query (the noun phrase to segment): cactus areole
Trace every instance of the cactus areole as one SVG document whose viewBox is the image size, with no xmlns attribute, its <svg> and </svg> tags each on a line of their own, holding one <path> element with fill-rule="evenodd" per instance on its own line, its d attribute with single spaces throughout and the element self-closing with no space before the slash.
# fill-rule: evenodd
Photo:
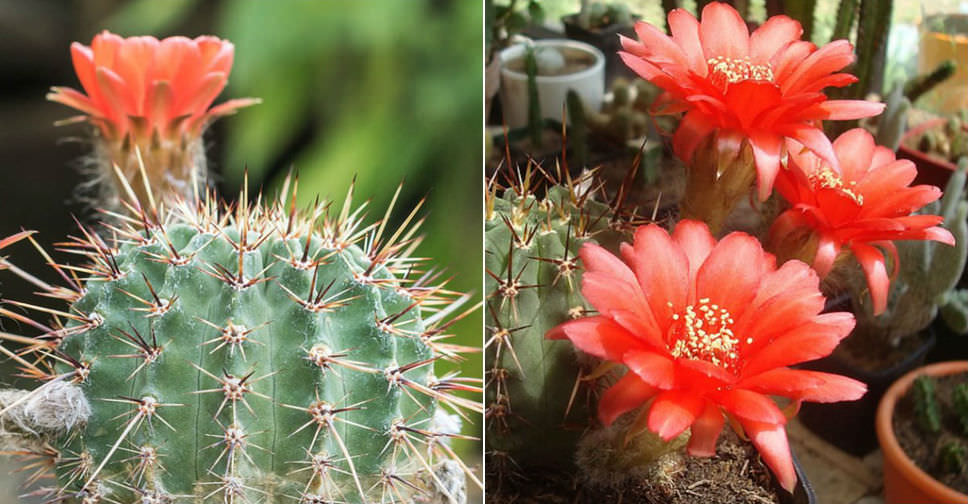
<svg viewBox="0 0 968 504">
<path fill-rule="evenodd" d="M 81 388 L 92 410 L 85 424 L 49 441 L 49 459 L 56 467 L 55 501 L 85 503 L 253 502 L 292 503 L 463 502 L 465 466 L 448 445 L 461 422 L 446 410 L 481 410 L 475 402 L 451 395 L 454 390 L 479 391 L 464 378 L 434 375 L 435 360 L 457 356 L 442 334 L 463 298 L 432 283 L 434 276 L 420 273 L 420 262 L 407 256 L 419 240 L 409 225 L 393 233 L 382 224 L 362 225 L 361 210 L 320 204 L 303 213 L 281 200 L 273 206 L 248 205 L 245 193 L 232 209 L 207 200 L 155 212 L 137 212 L 100 236 L 87 229 L 61 248 L 88 258 L 86 266 L 54 265 L 69 286 L 45 288 L 47 294 L 69 301 L 69 311 L 56 312 L 53 324 L 32 323 L 46 333 L 35 341 L 26 371 L 49 384 L 70 382 Z"/>
</svg>

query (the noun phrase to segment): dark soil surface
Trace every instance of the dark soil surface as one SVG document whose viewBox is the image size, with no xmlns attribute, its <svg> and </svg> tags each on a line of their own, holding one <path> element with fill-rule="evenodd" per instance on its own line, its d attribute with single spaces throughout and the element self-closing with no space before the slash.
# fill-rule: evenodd
<svg viewBox="0 0 968 504">
<path fill-rule="evenodd" d="M 958 374 L 935 378 L 936 394 L 942 414 L 942 426 L 940 434 L 926 433 L 918 427 L 914 414 L 914 405 L 909 393 L 897 402 L 893 418 L 893 425 L 899 444 L 916 465 L 942 483 L 963 493 L 968 493 L 968 471 L 958 474 L 944 473 L 940 465 L 938 453 L 947 442 L 957 440 L 968 446 L 968 436 L 962 431 L 958 421 L 952 412 L 952 390 L 956 384 L 968 382 L 968 374 Z"/>
<path fill-rule="evenodd" d="M 727 427 L 720 439 L 716 457 L 702 458 L 676 455 L 660 463 L 661 467 L 652 472 L 654 477 L 629 480 L 606 487 L 586 482 L 581 475 L 569 475 L 557 473 L 538 473 L 503 481 L 500 496 L 491 493 L 494 474 L 488 477 L 488 504 L 744 504 L 772 504 L 780 502 L 778 494 L 784 490 L 775 488 L 769 471 L 751 444 L 739 441 L 736 435 Z"/>
<path fill-rule="evenodd" d="M 858 368 L 871 372 L 875 372 L 888 369 L 899 363 L 916 350 L 917 350 L 927 336 L 920 335 L 901 339 L 897 348 L 885 344 L 883 338 L 855 331 L 836 348 L 834 353 L 846 362 Z"/>
</svg>

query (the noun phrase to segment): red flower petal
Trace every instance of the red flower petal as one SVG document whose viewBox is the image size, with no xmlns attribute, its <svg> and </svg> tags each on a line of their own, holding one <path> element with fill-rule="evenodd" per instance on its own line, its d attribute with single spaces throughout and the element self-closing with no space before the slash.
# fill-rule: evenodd
<svg viewBox="0 0 968 504">
<path fill-rule="evenodd" d="M 635 374 L 644 382 L 659 389 L 666 390 L 671 389 L 675 383 L 675 367 L 673 361 L 666 357 L 655 353 L 646 351 L 632 350 L 623 355 L 621 361 L 628 366 L 631 371 Z"/>
<path fill-rule="evenodd" d="M 749 140 L 752 148 L 757 169 L 757 185 L 759 200 L 766 201 L 771 194 L 775 179 L 780 168 L 780 161 L 783 138 L 778 135 L 767 132 L 755 132 L 750 134 Z"/>
<path fill-rule="evenodd" d="M 825 114 L 824 119 L 831 120 L 850 120 L 871 117 L 878 115 L 883 111 L 886 105 L 882 103 L 872 102 L 861 100 L 827 100 L 817 105 L 817 109 L 821 111 Z"/>
<path fill-rule="evenodd" d="M 676 437 L 689 427 L 696 418 L 702 412 L 705 402 L 689 392 L 675 390 L 662 392 L 656 397 L 650 408 L 648 415 L 648 428 L 664 440 L 668 441 Z"/>
<path fill-rule="evenodd" d="M 636 337 L 608 318 L 601 316 L 595 316 L 568 321 L 548 331 L 545 337 L 549 339 L 568 339 L 581 350 L 597 357 L 619 362 L 628 351 L 640 348 L 641 344 Z"/>
<path fill-rule="evenodd" d="M 863 268 L 869 287 L 873 304 L 873 311 L 874 315 L 878 315 L 886 310 L 889 281 L 883 254 L 874 247 L 861 243 L 852 243 L 850 246 L 852 252 Z"/>
<path fill-rule="evenodd" d="M 716 455 L 716 444 L 723 427 L 725 419 L 721 410 L 716 404 L 707 400 L 702 412 L 691 425 L 691 434 L 687 450 L 690 455 L 703 457 Z"/>
<path fill-rule="evenodd" d="M 740 423 L 767 465 L 777 477 L 778 483 L 791 494 L 797 482 L 797 477 L 793 464 L 788 441 L 783 425 L 764 423 L 740 419 Z"/>
<path fill-rule="evenodd" d="M 853 314 L 842 312 L 819 314 L 812 322 L 796 327 L 760 348 L 755 354 L 750 356 L 742 371 L 742 376 L 752 376 L 773 368 L 786 366 L 816 359 L 829 355 L 841 340 L 848 335 L 855 325 Z"/>
<path fill-rule="evenodd" d="M 664 332 L 667 325 L 663 325 L 663 320 L 667 324 L 671 322 L 672 316 L 685 306 L 688 289 L 688 260 L 680 248 L 676 246 L 666 231 L 654 224 L 639 227 L 634 236 L 634 250 L 637 257 L 642 259 L 636 261 L 633 267 L 641 287 L 660 329 Z"/>
<path fill-rule="evenodd" d="M 690 70 L 700 76 L 705 77 L 707 73 L 707 63 L 699 36 L 700 23 L 692 14 L 683 9 L 674 9 L 668 16 L 668 23 L 673 39 L 681 48 L 689 64 Z"/>
<path fill-rule="evenodd" d="M 765 394 L 785 396 L 798 401 L 827 402 L 833 402 L 859 399 L 867 390 L 866 384 L 843 376 L 827 373 L 786 368 L 776 368 L 743 380 L 739 386 Z"/>
<path fill-rule="evenodd" d="M 740 389 L 734 389 L 714 394 L 713 399 L 728 412 L 741 419 L 767 423 L 782 424 L 786 422 L 786 418 L 773 401 L 764 395 L 750 390 Z"/>
<path fill-rule="evenodd" d="M 734 8 L 722 3 L 712 2 L 704 7 L 701 15 L 700 34 L 706 60 L 719 56 L 735 59 L 742 59 L 750 55 L 749 40 L 749 33 L 745 22 Z"/>
<path fill-rule="evenodd" d="M 696 220 L 685 219 L 678 222 L 673 232 L 672 237 L 686 255 L 689 267 L 689 279 L 695 279 L 699 268 L 707 258 L 709 254 L 716 245 L 716 241 L 705 224 Z M 695 292 L 689 294 L 690 299 L 695 298 Z M 694 285 L 694 282 L 690 281 L 690 285 Z"/>
<path fill-rule="evenodd" d="M 599 420 L 606 426 L 611 425 L 619 416 L 640 406 L 657 393 L 657 389 L 644 382 L 634 373 L 625 374 L 617 383 L 605 391 L 599 401 L 598 412 Z"/>
<path fill-rule="evenodd" d="M 740 318 L 755 295 L 763 274 L 763 254 L 761 244 L 753 237 L 744 233 L 731 233 L 722 239 L 712 251 L 706 261 L 699 270 L 695 279 L 697 298 L 709 298 L 714 303 L 728 310 L 734 319 Z"/>
<path fill-rule="evenodd" d="M 751 34 L 749 43 L 751 60 L 758 62 L 768 62 L 772 56 L 784 46 L 799 39 L 804 31 L 800 23 L 787 16 L 779 15 L 770 18 Z"/>
</svg>

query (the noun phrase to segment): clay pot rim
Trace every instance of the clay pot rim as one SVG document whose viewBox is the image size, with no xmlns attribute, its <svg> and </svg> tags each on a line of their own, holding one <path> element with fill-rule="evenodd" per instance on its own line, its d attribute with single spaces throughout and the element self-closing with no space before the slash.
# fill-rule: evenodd
<svg viewBox="0 0 968 504">
<path fill-rule="evenodd" d="M 916 465 L 901 448 L 893 431 L 892 418 L 896 403 L 907 391 L 919 375 L 944 376 L 968 371 L 968 361 L 951 361 L 932 364 L 915 369 L 900 378 L 886 391 L 878 407 L 876 414 L 875 428 L 885 462 L 890 462 L 901 470 L 916 486 L 925 490 L 933 496 L 945 502 L 968 501 L 968 495 L 958 492 L 939 482 Z"/>
</svg>

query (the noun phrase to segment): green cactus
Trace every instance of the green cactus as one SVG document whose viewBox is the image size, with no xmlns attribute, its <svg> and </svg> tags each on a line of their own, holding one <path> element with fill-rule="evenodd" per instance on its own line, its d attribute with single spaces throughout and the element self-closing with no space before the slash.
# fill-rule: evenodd
<svg viewBox="0 0 968 504">
<path fill-rule="evenodd" d="M 930 72 L 916 77 L 905 83 L 904 88 L 904 95 L 911 103 L 916 102 L 918 98 L 928 92 L 936 86 L 954 75 L 957 68 L 955 60 L 945 60 Z"/>
<path fill-rule="evenodd" d="M 960 474 L 964 472 L 968 466 L 968 450 L 965 445 L 957 441 L 951 441 L 942 445 L 940 456 L 942 470 L 947 473 Z"/>
<path fill-rule="evenodd" d="M 861 0 L 858 20 L 857 37 L 855 45 L 857 56 L 856 71 L 858 82 L 854 87 L 853 97 L 863 99 L 868 93 L 881 93 L 883 85 L 883 68 L 887 44 L 887 40 L 891 25 L 891 18 L 893 11 L 893 0 Z"/>
<path fill-rule="evenodd" d="M 935 387 L 933 379 L 927 375 L 917 376 L 912 385 L 911 392 L 917 424 L 925 433 L 936 433 L 940 432 L 941 426 L 941 416 L 935 392 Z"/>
<path fill-rule="evenodd" d="M 572 345 L 543 338 L 548 330 L 569 319 L 581 316 L 589 308 L 581 296 L 579 281 L 582 268 L 576 253 L 582 244 L 591 240 L 616 244 L 622 235 L 611 228 L 610 207 L 592 200 L 594 181 L 589 178 L 549 187 L 543 197 L 534 192 L 529 169 L 520 180 L 498 196 L 498 187 L 493 187 L 488 195 L 485 235 L 488 305 L 488 340 L 486 344 L 487 408 L 489 467 L 502 474 L 512 467 L 547 466 L 566 468 L 572 466 L 575 446 L 592 413 L 587 404 L 591 391 L 584 380 L 596 364 L 588 360 L 581 361 Z"/>
<path fill-rule="evenodd" d="M 40 360 L 24 370 L 48 383 L 28 395 L 39 396 L 55 384 L 75 384 L 90 409 L 90 416 L 68 435 L 48 435 L 50 463 L 55 466 L 59 488 L 51 498 L 59 502 L 99 503 L 242 502 L 411 502 L 415 494 L 453 504 L 464 500 L 462 464 L 448 445 L 460 422 L 444 410 L 482 410 L 474 401 L 452 395 L 453 390 L 477 390 L 463 378 L 434 375 L 435 360 L 456 357 L 454 348 L 441 341 L 458 297 L 431 283 L 408 254 L 417 243 L 412 213 L 399 231 L 390 234 L 383 223 L 366 226 L 348 199 L 333 215 L 327 202 L 300 212 L 286 202 L 286 190 L 272 206 L 250 205 L 244 191 L 236 208 L 224 208 L 213 199 L 135 214 L 101 234 L 117 236 L 110 244 L 88 229 L 62 248 L 90 260 L 87 266 L 54 265 L 69 287 L 46 287 L 47 294 L 71 302 L 30 349 Z M 7 403 L 1 413 L 12 413 L 17 404 Z M 7 302 L 29 310 L 31 304 Z"/>
<path fill-rule="evenodd" d="M 895 86 L 887 96 L 885 102 L 886 106 L 884 111 L 877 120 L 876 144 L 886 146 L 893 151 L 897 151 L 907 127 L 907 114 L 911 107 L 911 102 L 905 95 L 901 86 Z"/>
<path fill-rule="evenodd" d="M 962 429 L 962 433 L 968 437 L 968 383 L 961 383 L 956 385 L 952 394 L 952 407 Z"/>
<path fill-rule="evenodd" d="M 856 17 L 859 0 L 840 0 L 835 21 L 835 26 L 830 41 L 849 38 Z"/>
</svg>

